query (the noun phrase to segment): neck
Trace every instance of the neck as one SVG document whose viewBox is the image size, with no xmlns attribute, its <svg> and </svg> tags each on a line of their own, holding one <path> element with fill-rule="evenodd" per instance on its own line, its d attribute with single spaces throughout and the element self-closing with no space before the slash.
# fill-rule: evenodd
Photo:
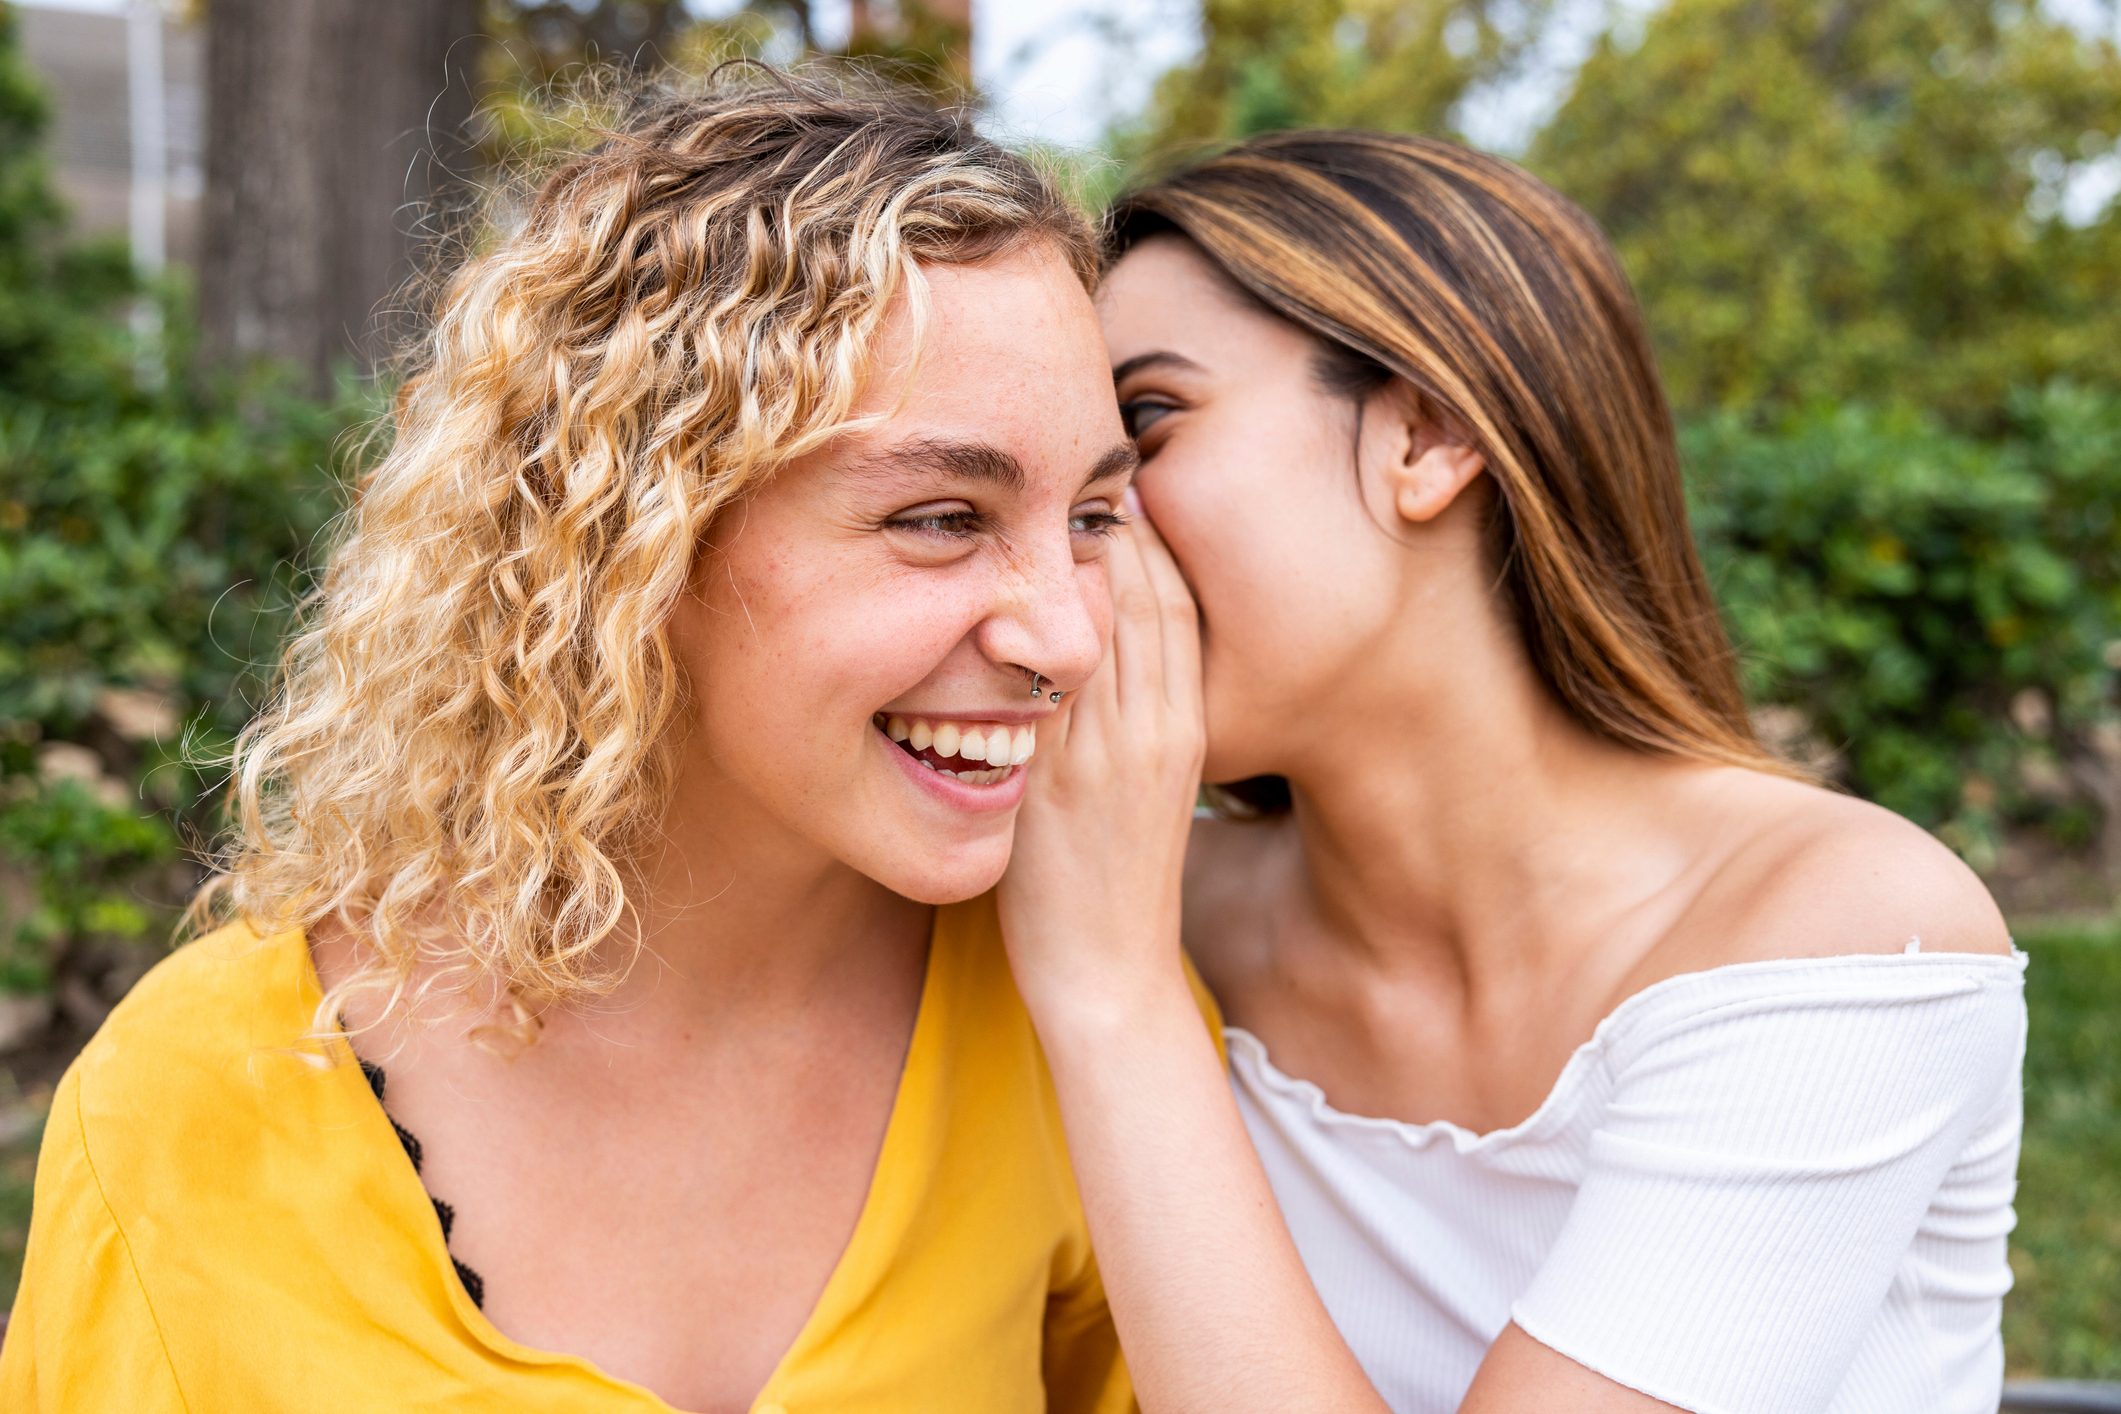
<svg viewBox="0 0 2121 1414">
<path fill-rule="evenodd" d="M 904 898 L 778 825 L 696 753 L 688 753 L 664 815 L 656 853 L 643 861 L 629 891 L 637 901 L 632 915 L 642 954 L 612 1001 L 645 1024 L 665 1014 L 693 1023 L 741 1017 L 770 1023 L 803 1010 L 828 989 L 873 986 L 902 972 L 908 957 L 924 948 L 933 908 Z"/>
<path fill-rule="evenodd" d="M 1690 768 L 1611 744 L 1581 725 L 1551 696 L 1505 616 L 1471 613 L 1421 616 L 1421 640 L 1384 647 L 1370 662 L 1431 667 L 1426 680 L 1377 681 L 1341 698 L 1340 720 L 1313 723 L 1303 739 L 1320 743 L 1365 742 L 1361 753 L 1323 749 L 1288 763 L 1298 853 L 1297 908 L 1311 922 L 1302 932 L 1385 965 L 1417 965 L 1474 985 L 1483 973 L 1565 961 L 1595 943 L 1625 911 L 1669 888 L 1690 857 L 1682 835 L 1660 816 L 1672 799 L 1660 783 Z"/>
</svg>

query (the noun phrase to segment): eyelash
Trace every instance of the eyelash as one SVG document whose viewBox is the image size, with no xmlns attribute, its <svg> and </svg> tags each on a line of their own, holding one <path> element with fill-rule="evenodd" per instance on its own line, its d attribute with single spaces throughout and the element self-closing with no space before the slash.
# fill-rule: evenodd
<svg viewBox="0 0 2121 1414">
<path fill-rule="evenodd" d="M 922 534 L 957 539 L 973 538 L 983 527 L 982 517 L 976 512 L 958 511 L 895 520 L 887 523 L 894 528 L 909 529 Z M 1071 528 L 1078 533 L 1107 537 L 1128 521 L 1128 517 L 1117 512 L 1098 511 L 1071 516 Z"/>
<path fill-rule="evenodd" d="M 1154 413 L 1160 416 L 1151 419 L 1150 426 L 1163 415 L 1175 410 L 1169 402 L 1158 401 L 1148 397 L 1141 397 L 1123 401 L 1119 404 L 1124 429 L 1129 438 L 1138 441 L 1150 428 L 1141 424 L 1140 418 L 1143 413 Z"/>
<path fill-rule="evenodd" d="M 904 518 L 887 522 L 891 527 L 914 530 L 924 534 L 957 538 L 968 538 L 979 532 L 981 519 L 977 512 L 959 511 Z"/>
</svg>

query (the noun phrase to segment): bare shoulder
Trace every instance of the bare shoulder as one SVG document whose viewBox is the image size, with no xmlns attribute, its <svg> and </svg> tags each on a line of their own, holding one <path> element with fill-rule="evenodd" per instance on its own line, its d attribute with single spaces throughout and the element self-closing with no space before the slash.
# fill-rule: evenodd
<svg viewBox="0 0 2121 1414">
<path fill-rule="evenodd" d="M 1979 877 L 1939 840 L 1903 817 L 1869 803 L 1809 785 L 1750 772 L 1726 794 L 1730 823 L 1718 866 L 1660 945 L 1653 969 L 1666 974 L 1746 961 L 1904 951 L 1915 940 L 1923 953 L 2007 955 L 2013 946 L 2007 923 Z"/>
<path fill-rule="evenodd" d="M 1263 940 L 1258 925 L 1266 881 L 1287 823 L 1279 820 L 1235 820 L 1203 814 L 1193 822 L 1184 874 L 1183 945 L 1212 991 L 1223 992 L 1258 951 Z"/>
</svg>

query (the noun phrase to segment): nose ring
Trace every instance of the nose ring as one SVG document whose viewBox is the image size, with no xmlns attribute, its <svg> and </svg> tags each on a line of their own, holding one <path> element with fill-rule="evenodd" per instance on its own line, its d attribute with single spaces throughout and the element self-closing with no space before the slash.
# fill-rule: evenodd
<svg viewBox="0 0 2121 1414">
<path fill-rule="evenodd" d="M 1042 692 L 1041 684 L 1043 679 L 1041 674 L 1033 673 L 1033 682 L 1029 694 L 1032 699 L 1038 698 Z M 1056 690 L 1049 694 L 1051 702 L 1058 704 L 1064 695 L 1064 691 Z"/>
</svg>

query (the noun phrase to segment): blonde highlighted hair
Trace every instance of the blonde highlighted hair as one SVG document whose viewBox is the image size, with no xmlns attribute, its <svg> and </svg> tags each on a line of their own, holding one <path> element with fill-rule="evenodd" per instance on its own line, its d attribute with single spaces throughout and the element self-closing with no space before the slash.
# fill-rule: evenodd
<svg viewBox="0 0 2121 1414">
<path fill-rule="evenodd" d="M 658 816 L 670 778 L 669 731 L 683 690 L 664 631 L 710 521 L 781 466 L 844 432 L 880 325 L 901 293 L 921 312 L 918 262 L 970 263 L 1039 241 L 1059 249 L 1087 285 L 1097 264 L 1093 233 L 1044 173 L 976 133 L 968 117 L 870 84 L 725 65 L 699 93 L 655 98 L 552 173 L 517 217 L 451 277 L 395 400 L 389 449 L 361 482 L 342 535 L 284 658 L 275 696 L 233 750 L 234 832 L 192 922 L 240 916 L 262 932 L 332 920 L 360 939 L 360 967 L 326 997 L 319 1022 L 335 1024 L 351 991 L 381 991 L 384 1015 L 425 995 L 488 989 L 515 1001 L 518 1018 L 607 989 L 626 968 L 627 864 Z"/>
</svg>

